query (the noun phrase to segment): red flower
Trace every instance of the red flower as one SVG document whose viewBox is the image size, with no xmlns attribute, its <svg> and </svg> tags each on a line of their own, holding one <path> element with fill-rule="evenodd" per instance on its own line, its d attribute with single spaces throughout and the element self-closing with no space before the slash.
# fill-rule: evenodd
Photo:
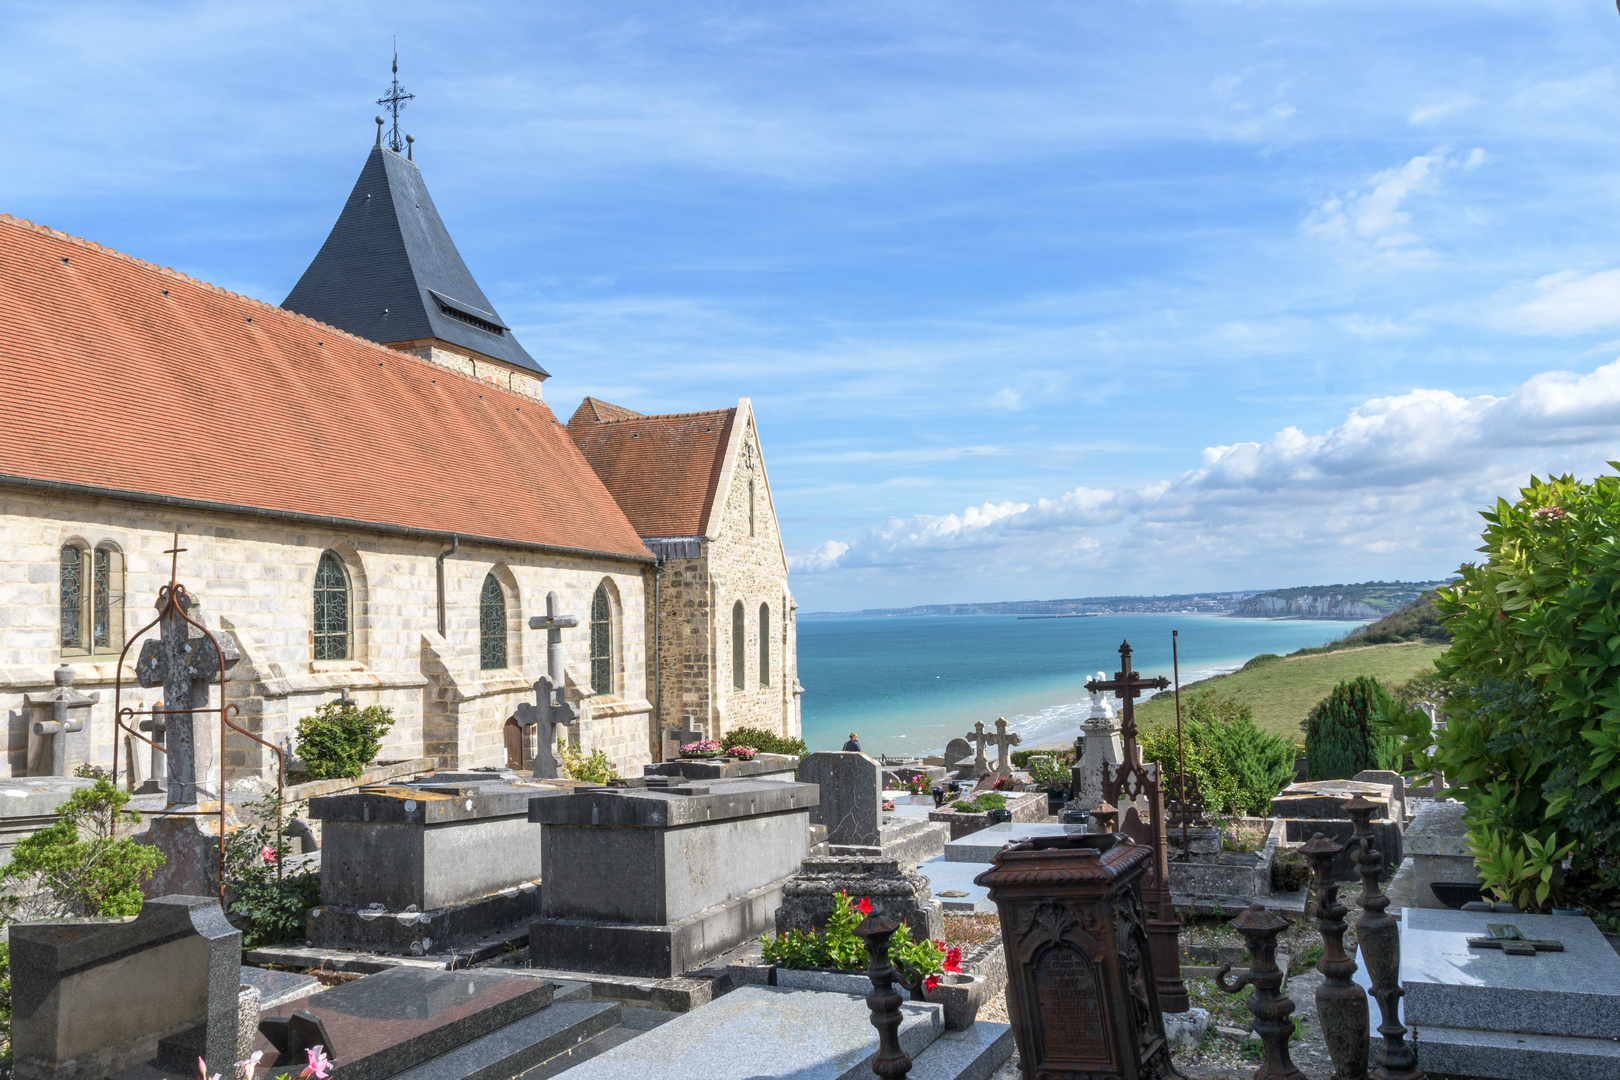
<svg viewBox="0 0 1620 1080">
<path fill-rule="evenodd" d="M 863 916 L 870 914 L 873 909 L 873 906 L 869 898 L 863 897 L 855 906 L 856 910 L 860 912 Z"/>
<path fill-rule="evenodd" d="M 929 975 L 925 982 L 925 990 L 930 992 L 936 989 L 940 982 L 940 977 L 937 975 Z"/>
<path fill-rule="evenodd" d="M 961 972 L 961 950 L 957 947 L 953 947 L 947 953 L 943 962 L 943 969 L 947 972 Z"/>
</svg>

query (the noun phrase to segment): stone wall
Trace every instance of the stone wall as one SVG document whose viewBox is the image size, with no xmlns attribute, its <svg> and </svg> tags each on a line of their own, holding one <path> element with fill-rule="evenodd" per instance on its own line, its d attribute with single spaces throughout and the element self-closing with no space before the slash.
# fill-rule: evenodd
<svg viewBox="0 0 1620 1080">
<path fill-rule="evenodd" d="M 710 526 L 714 539 L 705 545 L 712 580 L 713 670 L 716 704 L 711 734 L 742 726 L 757 726 L 796 738 L 801 732 L 797 705 L 796 622 L 778 525 L 750 411 L 728 468 L 727 487 L 718 524 Z M 743 689 L 735 687 L 732 658 L 733 608 L 738 600 L 743 604 L 745 640 Z M 769 604 L 771 644 L 768 685 L 760 680 L 760 604 Z M 754 527 L 750 535 L 749 482 L 754 482 Z"/>
<path fill-rule="evenodd" d="M 396 721 L 382 749 L 383 759 L 435 756 L 444 766 L 463 768 L 504 763 L 502 727 L 545 668 L 545 633 L 527 629 L 528 616 L 544 612 L 546 592 L 557 590 L 565 613 L 579 614 L 582 628 L 563 633 L 570 691 L 586 719 L 571 736 L 584 750 L 603 749 L 625 775 L 635 775 L 654 755 L 646 663 L 651 567 L 619 559 L 576 556 L 465 542 L 445 560 L 447 633 L 438 634 L 435 559 L 445 542 L 232 514 L 186 510 L 115 500 L 0 488 L 0 715 L 5 721 L 5 756 L 0 775 L 24 774 L 29 718 L 22 696 L 50 688 L 54 669 L 66 660 L 74 670 L 76 690 L 100 694 L 89 724 L 90 761 L 111 764 L 115 653 L 64 656 L 60 646 L 59 551 L 68 541 L 116 545 L 126 562 L 121 630 L 127 639 L 152 618 L 158 589 L 168 582 L 173 529 L 180 528 L 179 578 L 201 603 L 194 615 L 215 634 L 234 640 L 242 657 L 229 674 L 226 691 L 248 729 L 290 752 L 298 721 L 345 689 L 362 704 L 391 707 Z M 350 660 L 314 661 L 312 580 L 321 552 L 338 552 L 351 578 L 353 646 Z M 593 591 L 606 578 L 616 596 L 615 641 L 619 695 L 596 695 L 589 688 L 589 616 Z M 507 594 L 508 668 L 484 672 L 479 665 L 479 602 L 485 576 L 494 571 Z M 273 754 L 234 735 L 225 760 L 233 775 L 273 775 Z M 150 707 L 159 692 L 133 686 L 135 647 L 126 666 L 125 706 Z"/>
<path fill-rule="evenodd" d="M 701 541 L 703 554 L 696 558 L 668 559 L 663 563 L 657 589 L 661 624 L 658 634 L 661 728 L 706 730 L 714 704 L 714 664 L 713 584 L 709 572 L 709 542 Z"/>
<path fill-rule="evenodd" d="M 458 349 L 438 339 L 424 339 L 415 341 L 391 343 L 387 346 L 535 400 L 542 400 L 542 378 L 537 374 L 506 363 Z"/>
</svg>

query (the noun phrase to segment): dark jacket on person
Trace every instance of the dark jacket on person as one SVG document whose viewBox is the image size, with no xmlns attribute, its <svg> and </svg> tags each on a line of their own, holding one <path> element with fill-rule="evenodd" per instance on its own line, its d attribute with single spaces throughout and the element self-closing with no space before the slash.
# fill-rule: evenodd
<svg viewBox="0 0 1620 1080">
<path fill-rule="evenodd" d="M 861 748 L 858 741 L 854 739 L 850 739 L 843 745 L 842 750 L 845 752 L 861 752 Z"/>
</svg>

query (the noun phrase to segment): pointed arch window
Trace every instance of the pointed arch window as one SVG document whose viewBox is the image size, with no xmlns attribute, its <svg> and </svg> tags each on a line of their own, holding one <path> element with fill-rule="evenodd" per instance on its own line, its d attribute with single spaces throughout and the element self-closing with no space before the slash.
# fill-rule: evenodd
<svg viewBox="0 0 1620 1080">
<path fill-rule="evenodd" d="M 745 690 L 746 663 L 745 616 L 743 603 L 739 600 L 734 603 L 732 614 L 732 661 L 734 690 Z"/>
<path fill-rule="evenodd" d="M 759 670 L 758 679 L 760 687 L 768 687 L 771 683 L 770 609 L 767 603 L 761 603 L 759 610 Z"/>
<path fill-rule="evenodd" d="M 334 551 L 326 550 L 320 557 L 314 583 L 313 655 L 315 660 L 349 660 L 352 654 L 351 613 L 352 601 L 349 577 L 341 558 Z"/>
<path fill-rule="evenodd" d="M 615 694 L 612 619 L 612 600 L 605 583 L 598 587 L 593 597 L 591 620 L 591 687 L 599 694 Z"/>
<path fill-rule="evenodd" d="M 505 589 L 493 572 L 486 575 L 483 585 L 480 600 L 480 658 L 482 670 L 498 670 L 508 667 L 508 633 Z"/>
<path fill-rule="evenodd" d="M 92 550 L 82 544 L 63 545 L 59 558 L 59 603 L 61 648 L 65 653 L 98 654 L 118 652 L 124 645 L 124 563 L 121 549 L 110 543 L 102 543 Z"/>
</svg>

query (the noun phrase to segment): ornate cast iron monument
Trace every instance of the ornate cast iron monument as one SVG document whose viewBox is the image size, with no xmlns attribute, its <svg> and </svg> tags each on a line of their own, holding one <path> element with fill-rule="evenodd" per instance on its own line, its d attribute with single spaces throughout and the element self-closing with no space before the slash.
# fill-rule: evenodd
<svg viewBox="0 0 1620 1080">
<path fill-rule="evenodd" d="M 1308 1080 L 1291 1062 L 1287 1044 L 1295 1031 L 1291 1016 L 1296 1007 L 1292 1000 L 1280 992 L 1283 974 L 1276 964 L 1277 935 L 1289 926 L 1288 920 L 1265 910 L 1261 904 L 1253 904 L 1228 924 L 1245 938 L 1250 960 L 1249 970 L 1231 983 L 1225 980 L 1232 964 L 1225 964 L 1216 975 L 1216 983 L 1224 993 L 1236 994 L 1246 985 L 1254 985 L 1255 991 L 1248 1004 L 1255 1019 L 1254 1029 L 1264 1043 L 1264 1060 L 1254 1074 L 1254 1080 Z"/>
<path fill-rule="evenodd" d="M 1362 1080 L 1366 1077 L 1369 1057 L 1369 1010 L 1365 991 L 1351 979 L 1358 966 L 1344 951 L 1343 938 L 1347 928 L 1344 918 L 1348 909 L 1338 899 L 1339 884 L 1334 880 L 1332 865 L 1334 857 L 1344 850 L 1343 846 L 1317 832 L 1300 850 L 1311 860 L 1315 874 L 1316 914 L 1324 940 L 1324 953 L 1317 966 L 1325 981 L 1316 988 L 1316 1004 L 1325 1042 L 1335 1066 L 1334 1080 Z"/>
<path fill-rule="evenodd" d="M 1142 762 L 1134 716 L 1134 701 L 1144 689 L 1166 689 L 1171 683 L 1164 677 L 1145 679 L 1132 669 L 1132 648 L 1126 640 L 1120 647 L 1121 667 L 1113 680 L 1090 680 L 1085 684 L 1089 691 L 1111 691 L 1121 699 L 1122 763 L 1103 766 L 1103 798 L 1120 808 L 1120 832 L 1153 849 L 1153 862 L 1142 886 L 1143 896 L 1152 913 L 1147 926 L 1158 982 L 1157 993 L 1165 1012 L 1180 1013 L 1190 1008 L 1190 999 L 1180 974 L 1179 925 L 1170 890 L 1167 826 L 1161 764 Z M 1138 800 L 1145 800 L 1149 819 L 1144 822 L 1136 805 Z"/>
<path fill-rule="evenodd" d="M 879 1047 L 872 1060 L 872 1072 L 889 1080 L 906 1077 L 910 1071 L 913 1061 L 900 1045 L 898 1032 L 903 1020 L 901 1009 L 902 995 L 893 988 L 900 975 L 891 963 L 889 954 L 890 940 L 901 924 L 899 920 L 880 911 L 874 911 L 855 928 L 854 933 L 863 939 L 868 957 L 868 976 L 874 988 L 865 998 L 871 1014 L 870 1022 L 878 1031 Z"/>
<path fill-rule="evenodd" d="M 1070 835 L 1038 838 L 1014 845 L 994 855 L 991 868 L 975 878 L 998 906 L 1008 965 L 1008 1006 L 1025 1077 L 1048 1078 L 1091 1077 L 1124 1080 L 1180 1080 L 1168 1050 L 1140 882 L 1154 857 L 1154 850 L 1123 835 Z"/>
<path fill-rule="evenodd" d="M 1372 843 L 1371 816 L 1378 808 L 1374 803 L 1358 795 L 1342 804 L 1356 826 L 1350 842 L 1356 846 L 1354 858 L 1364 885 L 1361 900 L 1362 913 L 1355 924 L 1360 953 L 1383 1018 L 1378 1028 L 1383 1041 L 1378 1051 L 1373 1076 L 1378 1080 L 1426 1080 L 1424 1073 L 1417 1068 L 1415 1046 L 1405 1042 L 1406 1029 L 1399 1019 L 1399 1004 L 1404 992 L 1399 983 L 1400 953 L 1399 920 L 1386 911 L 1391 900 L 1380 891 L 1379 881 L 1383 868 L 1383 855 Z"/>
</svg>

